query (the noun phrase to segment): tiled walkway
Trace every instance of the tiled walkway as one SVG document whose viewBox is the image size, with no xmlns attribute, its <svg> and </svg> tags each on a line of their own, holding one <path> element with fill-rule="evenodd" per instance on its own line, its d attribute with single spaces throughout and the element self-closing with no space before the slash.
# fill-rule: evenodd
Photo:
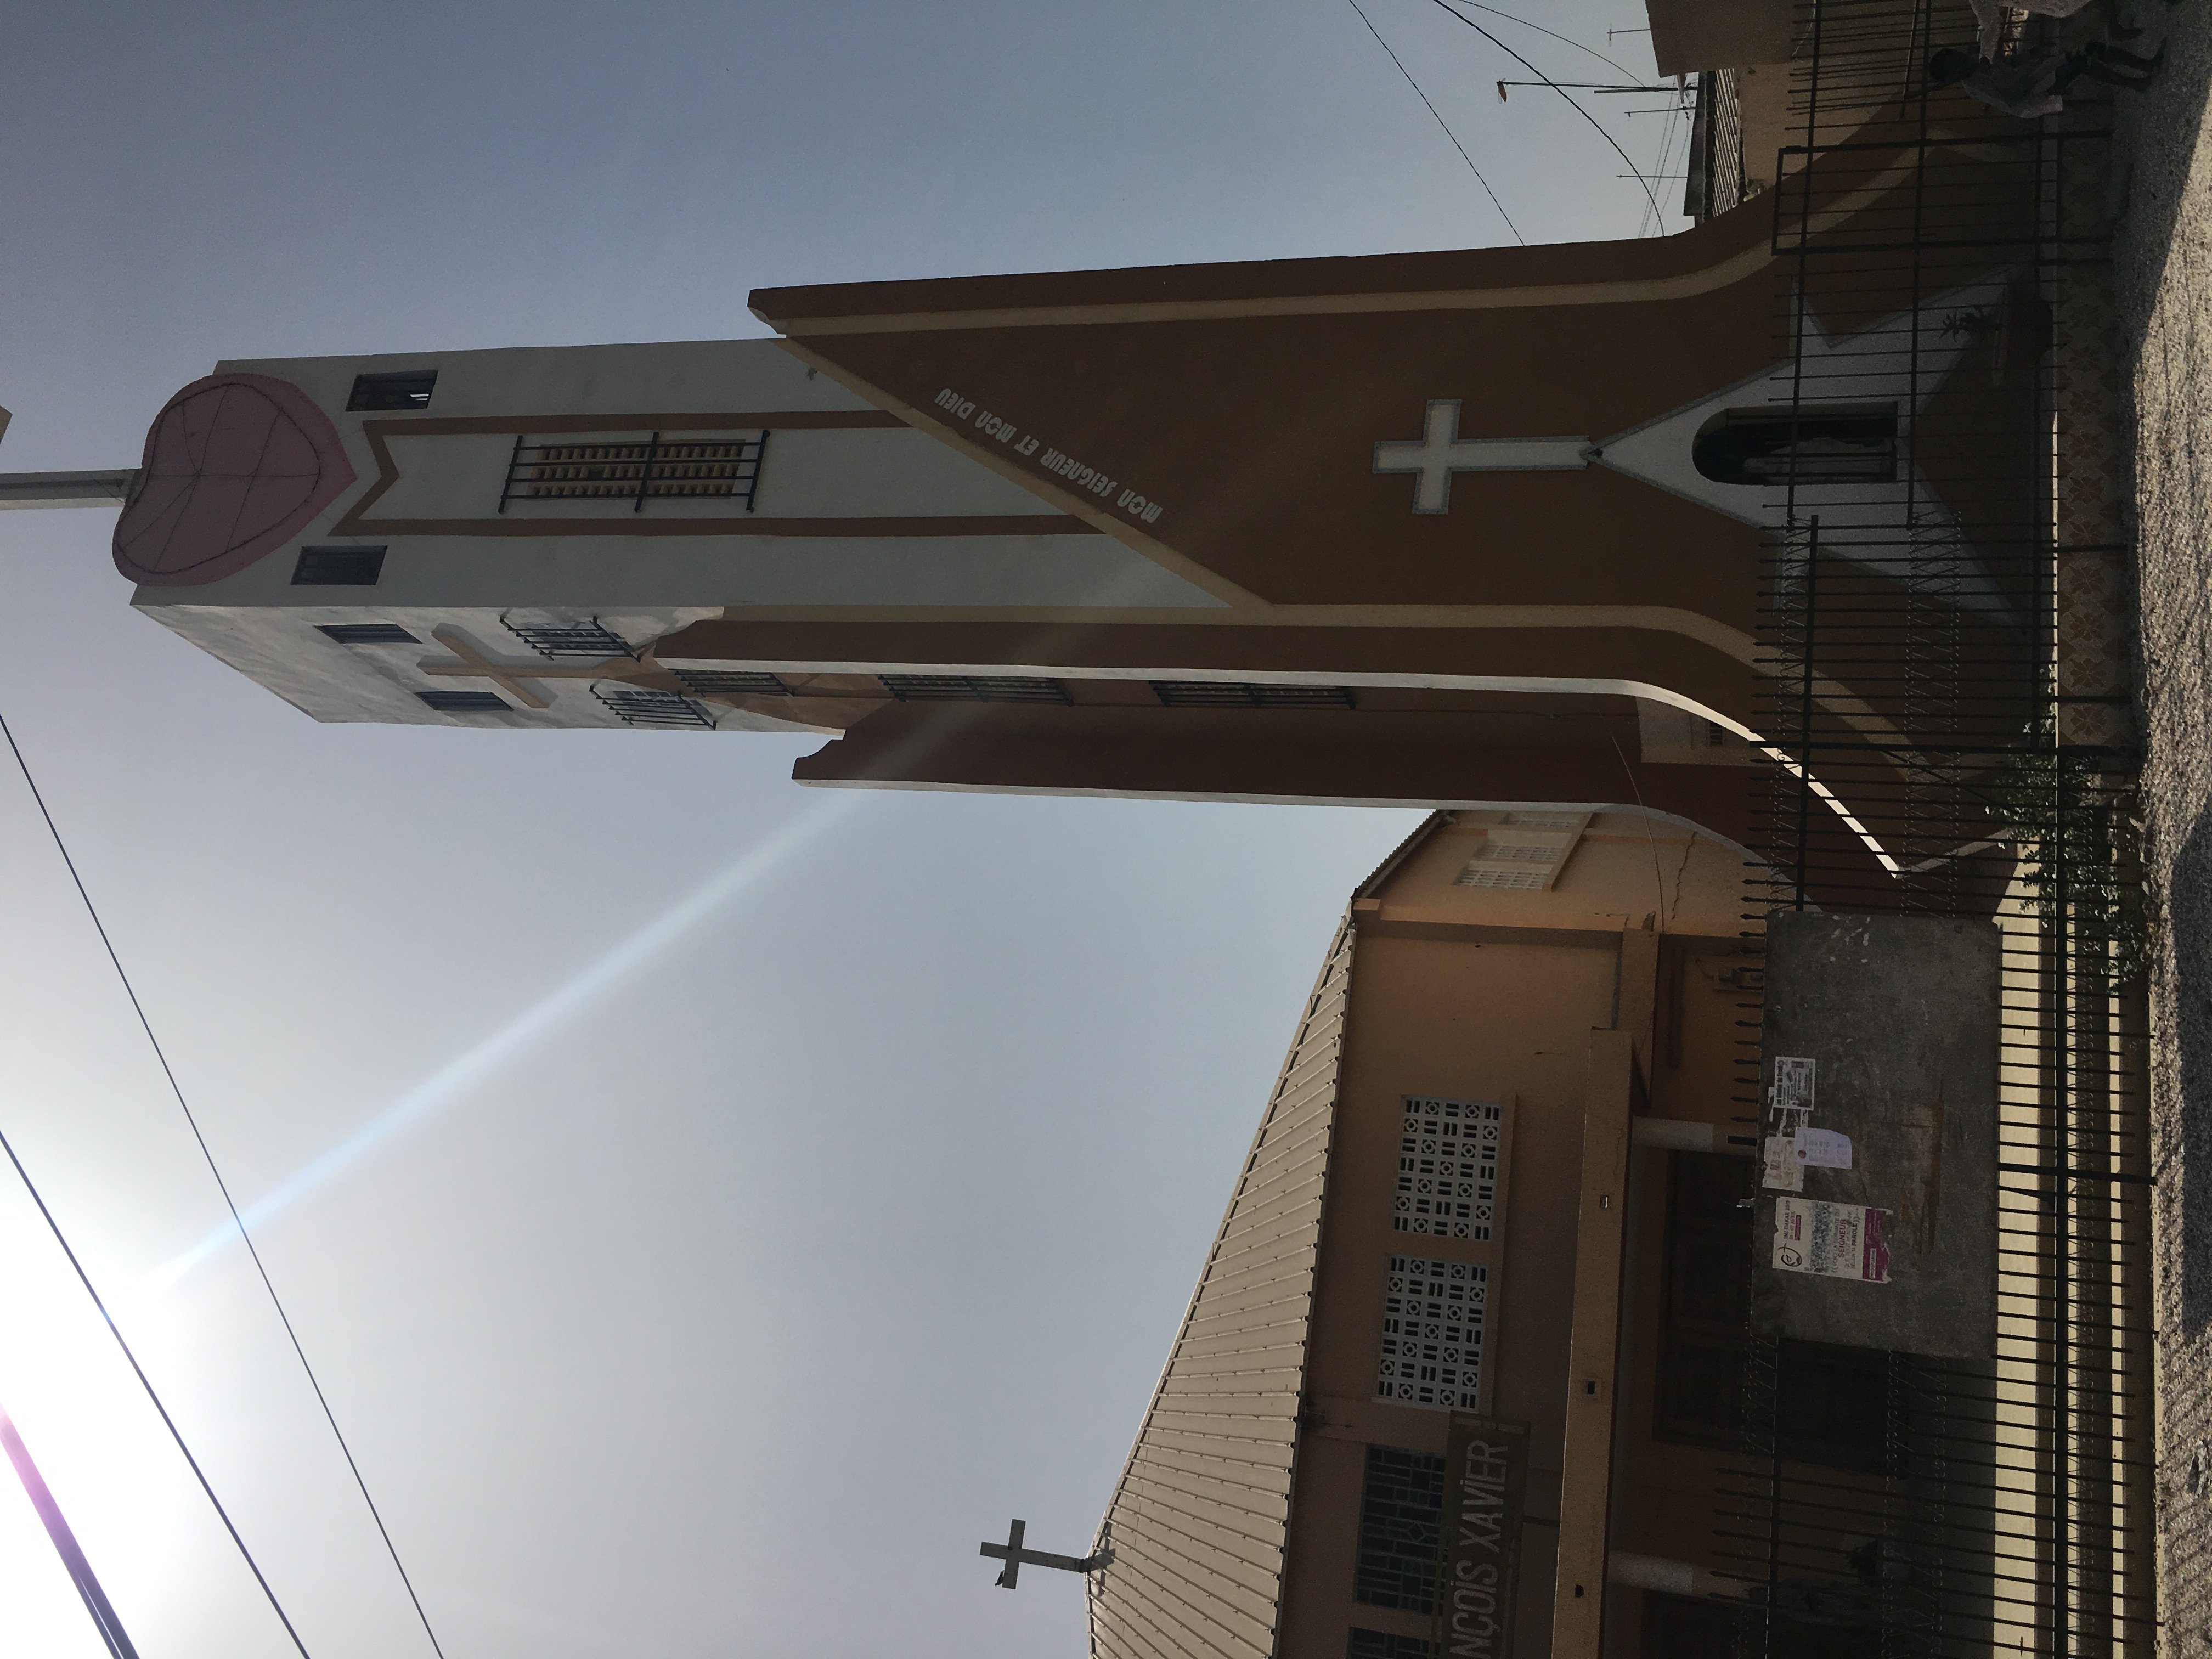
<svg viewBox="0 0 2212 1659">
<path fill-rule="evenodd" d="M 2145 96 L 2122 96 L 2113 113 L 2129 167 L 2116 249 L 2118 289 L 2134 361 L 2139 536 L 2140 691 L 2148 750 L 2145 778 L 2150 884 L 2161 927 L 2153 992 L 2154 1147 L 2160 1218 L 2159 1332 L 2163 1455 L 2160 1486 L 2168 1654 L 2212 1655 L 2212 1486 L 2199 1449 L 2212 1443 L 2212 130 L 2207 126 L 2208 92 L 2212 92 L 2212 13 L 2203 4 L 2152 5 L 2141 20 L 2169 47 L 2161 79 Z"/>
</svg>

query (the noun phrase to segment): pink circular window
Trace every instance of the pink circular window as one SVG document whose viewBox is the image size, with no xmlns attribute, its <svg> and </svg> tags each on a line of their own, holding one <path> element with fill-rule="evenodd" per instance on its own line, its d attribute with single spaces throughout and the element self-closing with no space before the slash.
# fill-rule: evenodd
<svg viewBox="0 0 2212 1659">
<path fill-rule="evenodd" d="M 149 586 L 191 586 L 211 582 L 236 573 L 278 548 L 356 480 L 337 429 L 320 409 L 297 386 L 270 376 L 229 373 L 193 381 L 173 397 L 149 428 L 137 489 L 118 518 L 113 540 L 114 563 L 124 576 Z"/>
</svg>

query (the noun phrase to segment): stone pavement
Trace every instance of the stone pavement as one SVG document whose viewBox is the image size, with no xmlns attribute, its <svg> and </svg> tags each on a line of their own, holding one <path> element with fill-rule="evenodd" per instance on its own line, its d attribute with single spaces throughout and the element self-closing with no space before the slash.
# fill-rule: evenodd
<svg viewBox="0 0 2212 1659">
<path fill-rule="evenodd" d="M 2200 3 L 2136 5 L 2148 42 L 2163 37 L 2168 50 L 2163 75 L 2146 95 L 2119 94 L 2112 110 L 2125 176 L 2116 179 L 2115 281 L 2134 374 L 2138 538 L 2139 696 L 2146 742 L 2147 871 L 2159 933 L 2153 987 L 2153 1167 L 2157 1177 L 2160 1432 L 2160 1507 L 2167 1653 L 2179 1659 L 2212 1654 L 2212 133 L 2206 111 L 2212 84 L 2212 10 Z"/>
</svg>

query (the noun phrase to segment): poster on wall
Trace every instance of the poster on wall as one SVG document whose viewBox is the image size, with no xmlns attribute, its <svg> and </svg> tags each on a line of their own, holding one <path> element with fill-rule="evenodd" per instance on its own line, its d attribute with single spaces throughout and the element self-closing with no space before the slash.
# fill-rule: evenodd
<svg viewBox="0 0 2212 1659">
<path fill-rule="evenodd" d="M 1888 1283 L 1889 1253 L 1883 1238 L 1890 1212 L 1884 1209 L 1784 1196 L 1777 1200 L 1771 1263 L 1775 1268 L 1860 1282 Z"/>
<path fill-rule="evenodd" d="M 1528 1425 L 1482 1416 L 1455 1414 L 1448 1438 L 1441 1559 L 1442 1577 L 1433 1632 L 1434 1651 L 1444 1659 L 1501 1659 L 1511 1652 L 1516 1581 L 1522 1521 L 1529 1433 Z"/>
</svg>

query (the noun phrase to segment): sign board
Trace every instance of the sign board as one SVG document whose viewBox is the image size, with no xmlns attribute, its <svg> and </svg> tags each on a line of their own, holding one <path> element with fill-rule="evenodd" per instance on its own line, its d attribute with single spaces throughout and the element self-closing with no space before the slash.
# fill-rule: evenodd
<svg viewBox="0 0 2212 1659">
<path fill-rule="evenodd" d="M 1766 1158 L 1755 1209 L 1754 1322 L 1765 1334 L 1855 1347 L 1986 1361 L 1994 1355 L 1996 1322 L 1996 1112 L 1999 1085 L 2001 932 L 1993 922 L 1948 918 L 1782 912 L 1767 919 L 1761 1131 Z"/>
<path fill-rule="evenodd" d="M 1887 1212 L 1875 1208 L 1787 1197 L 1777 1200 L 1771 1266 L 1775 1268 L 1864 1283 L 1882 1284 L 1888 1282 L 1889 1253 L 1882 1240 Z"/>
<path fill-rule="evenodd" d="M 1511 1652 L 1516 1589 L 1528 1454 L 1528 1425 L 1481 1416 L 1455 1414 L 1451 1422 L 1447 1447 L 1441 1582 L 1433 1632 L 1434 1651 L 1443 1659 L 1503 1659 Z"/>
</svg>

